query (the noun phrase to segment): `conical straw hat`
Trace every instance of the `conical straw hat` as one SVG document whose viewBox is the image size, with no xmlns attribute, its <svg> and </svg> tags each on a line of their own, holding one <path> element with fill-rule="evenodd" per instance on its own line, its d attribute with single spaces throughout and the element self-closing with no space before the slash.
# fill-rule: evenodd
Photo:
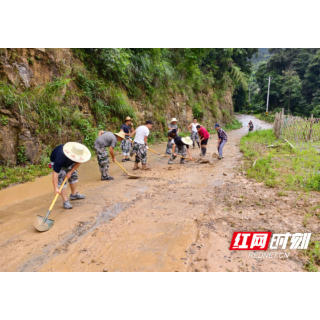
<svg viewBox="0 0 320 320">
<path fill-rule="evenodd" d="M 125 139 L 126 134 L 122 131 L 118 133 L 113 133 L 116 135 L 120 137 L 121 138 Z"/>
<path fill-rule="evenodd" d="M 82 144 L 75 142 L 67 142 L 63 147 L 63 151 L 66 156 L 70 159 L 78 163 L 83 163 L 91 159 L 91 153 L 87 147 Z"/>
<path fill-rule="evenodd" d="M 186 137 L 181 139 L 183 143 L 188 145 L 192 145 L 193 142 L 192 141 L 190 138 L 191 137 Z"/>
</svg>

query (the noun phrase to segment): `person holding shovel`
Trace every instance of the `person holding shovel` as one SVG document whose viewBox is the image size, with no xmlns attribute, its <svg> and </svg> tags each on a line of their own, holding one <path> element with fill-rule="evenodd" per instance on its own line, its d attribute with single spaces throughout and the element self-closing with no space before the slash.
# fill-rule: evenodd
<svg viewBox="0 0 320 320">
<path fill-rule="evenodd" d="M 202 126 L 198 125 L 196 126 L 198 133 L 198 134 L 200 138 L 201 152 L 200 156 L 205 156 L 206 154 L 206 152 L 208 140 L 210 136 L 209 132 Z"/>
<path fill-rule="evenodd" d="M 77 200 L 84 199 L 86 195 L 79 194 L 77 190 L 78 175 L 77 170 L 79 168 L 80 164 L 90 160 L 91 156 L 89 149 L 85 146 L 79 143 L 75 142 L 68 142 L 68 143 L 57 146 L 52 152 L 50 156 L 51 166 L 53 169 L 52 180 L 55 192 L 55 194 L 59 193 L 63 200 L 63 207 L 66 209 L 72 209 L 73 207 L 67 198 L 67 181 L 63 187 L 61 193 L 59 192 L 59 188 L 60 188 L 65 178 L 67 177 L 71 188 L 70 200 Z"/>
<path fill-rule="evenodd" d="M 218 123 L 215 124 L 215 129 L 217 130 L 218 136 L 218 142 L 217 146 L 219 154 L 218 160 L 219 159 L 220 161 L 223 157 L 223 148 L 227 141 L 227 136 L 224 130 L 221 128 L 220 127 Z"/>
<path fill-rule="evenodd" d="M 143 170 L 150 170 L 152 169 L 146 167 L 147 157 L 147 148 L 148 150 L 147 141 L 148 137 L 151 129 L 153 125 L 153 121 L 146 121 L 146 125 L 139 126 L 132 134 L 132 136 L 135 135 L 134 141 L 132 149 L 130 153 L 130 156 L 136 155 L 135 157 L 135 161 L 133 170 L 141 169 L 138 165 L 141 160 Z"/>
<path fill-rule="evenodd" d="M 172 139 L 169 134 L 174 129 L 176 130 L 176 134 L 177 136 L 179 135 L 179 131 L 178 124 L 177 125 L 178 120 L 176 118 L 172 118 L 171 121 L 171 122 L 168 126 L 168 141 L 166 150 L 166 154 L 171 154 L 172 144 Z"/>
<path fill-rule="evenodd" d="M 101 180 L 107 181 L 108 180 L 114 180 L 114 178 L 110 176 L 108 172 L 109 166 L 109 155 L 105 148 L 109 147 L 109 151 L 113 162 L 115 162 L 114 148 L 116 147 L 118 141 L 122 141 L 125 137 L 125 132 L 114 133 L 107 131 L 100 131 L 98 136 L 94 143 L 94 147 L 97 157 L 99 167 L 101 174 Z"/>
<path fill-rule="evenodd" d="M 200 148 L 199 137 L 197 129 L 197 125 L 199 125 L 199 123 L 197 123 L 197 119 L 195 118 L 194 118 L 192 123 L 188 126 L 188 130 L 191 132 L 191 136 L 190 137 L 193 142 L 193 150 L 195 147 L 195 140 L 197 143 L 199 148 Z"/>
<path fill-rule="evenodd" d="M 120 148 L 122 149 L 122 162 L 131 161 L 131 160 L 129 157 L 129 155 L 131 147 L 131 141 L 130 136 L 132 135 L 129 133 L 134 131 L 132 122 L 133 118 L 132 120 L 129 116 L 127 118 L 126 116 L 125 124 L 122 124 L 121 127 L 120 132 L 124 132 L 126 134 L 124 139 L 121 142 Z"/>
<path fill-rule="evenodd" d="M 177 155 L 174 151 L 175 151 L 175 147 L 177 147 L 178 151 L 177 153 L 183 157 L 180 161 L 180 164 L 185 164 L 185 158 L 188 152 L 188 154 L 190 159 L 192 159 L 192 156 L 190 151 L 189 146 L 192 145 L 192 139 L 191 141 L 190 137 L 182 138 L 178 136 L 173 139 L 174 141 L 171 158 L 169 159 L 168 164 L 172 164 L 174 159 L 178 156 Z"/>
</svg>

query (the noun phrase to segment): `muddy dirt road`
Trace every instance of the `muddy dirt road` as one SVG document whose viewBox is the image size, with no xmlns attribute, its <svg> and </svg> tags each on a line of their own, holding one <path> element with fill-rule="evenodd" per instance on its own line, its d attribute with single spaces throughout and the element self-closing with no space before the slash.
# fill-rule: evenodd
<svg viewBox="0 0 320 320">
<path fill-rule="evenodd" d="M 62 207 L 62 200 L 59 198 L 49 218 L 56 220 L 53 228 L 46 233 L 38 233 L 33 226 L 34 216 L 45 214 L 53 198 L 51 176 L 41 178 L 33 182 L 20 185 L 0 191 L 0 271 L 162 271 L 285 271 L 302 270 L 303 261 L 294 255 L 293 259 L 264 261 L 249 258 L 247 253 L 232 252 L 228 249 L 233 231 L 241 230 L 245 231 L 266 229 L 276 231 L 284 228 L 286 233 L 294 228 L 296 232 L 308 229 L 303 228 L 300 217 L 289 219 L 286 210 L 291 211 L 291 207 L 281 197 L 277 206 L 283 209 L 280 215 L 270 199 L 277 201 L 276 191 L 246 178 L 238 169 L 241 165 L 242 157 L 238 146 L 241 136 L 247 133 L 247 127 L 228 133 L 228 141 L 224 149 L 225 160 L 220 161 L 213 154 L 216 150 L 216 135 L 211 135 L 209 142 L 207 156 L 211 163 L 203 164 L 189 162 L 182 166 L 177 158 L 172 166 L 167 164 L 168 158 L 157 156 L 149 151 L 148 158 L 152 171 L 146 172 L 136 171 L 142 178 L 138 180 L 127 179 L 121 170 L 114 164 L 110 164 L 110 174 L 115 177 L 115 181 L 101 181 L 96 160 L 81 166 L 79 170 L 79 191 L 87 196 L 83 201 L 73 201 L 74 209 L 66 211 Z M 269 128 L 270 125 L 254 118 L 255 127 Z M 241 115 L 236 117 L 247 126 L 248 121 L 254 117 Z M 166 144 L 162 143 L 152 148 L 164 154 Z M 263 212 L 256 204 L 258 198 L 261 204 L 265 201 Z M 132 172 L 133 163 L 125 163 L 125 168 Z M 199 148 L 191 150 L 194 156 L 198 156 Z"/>
</svg>

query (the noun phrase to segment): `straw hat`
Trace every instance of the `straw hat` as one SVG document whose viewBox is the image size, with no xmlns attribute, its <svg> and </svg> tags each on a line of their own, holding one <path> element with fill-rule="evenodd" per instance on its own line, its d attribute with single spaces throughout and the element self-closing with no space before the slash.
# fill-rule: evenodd
<svg viewBox="0 0 320 320">
<path fill-rule="evenodd" d="M 192 141 L 190 138 L 191 137 L 186 137 L 181 139 L 183 143 L 188 145 L 192 145 L 193 142 Z"/>
<path fill-rule="evenodd" d="M 172 118 L 171 123 L 176 121 L 177 122 L 179 121 L 175 118 Z"/>
<path fill-rule="evenodd" d="M 133 119 L 128 116 L 127 116 L 125 120 L 126 121 L 130 121 L 128 120 L 133 121 Z"/>
<path fill-rule="evenodd" d="M 118 133 L 113 133 L 123 139 L 125 139 L 126 134 L 122 131 Z"/>
<path fill-rule="evenodd" d="M 70 159 L 78 163 L 83 163 L 88 161 L 91 157 L 91 153 L 87 147 L 82 144 L 75 142 L 67 142 L 63 147 L 63 151 L 66 156 Z"/>
</svg>

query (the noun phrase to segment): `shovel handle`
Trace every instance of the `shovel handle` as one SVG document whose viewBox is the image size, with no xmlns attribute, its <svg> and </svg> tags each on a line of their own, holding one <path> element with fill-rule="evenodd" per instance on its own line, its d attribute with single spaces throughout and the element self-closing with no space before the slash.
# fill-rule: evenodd
<svg viewBox="0 0 320 320">
<path fill-rule="evenodd" d="M 149 148 L 146 150 L 148 150 L 158 155 L 159 155 L 161 154 Z"/>
<path fill-rule="evenodd" d="M 55 196 L 55 197 L 49 209 L 49 211 L 51 211 L 59 195 L 59 194 L 58 192 Z M 67 177 L 65 177 L 65 178 L 59 189 L 59 192 L 61 192 L 64 185 L 67 180 Z"/>
<path fill-rule="evenodd" d="M 129 175 L 127 171 L 128 170 L 125 170 L 116 160 L 115 163 L 119 166 Z"/>
</svg>

